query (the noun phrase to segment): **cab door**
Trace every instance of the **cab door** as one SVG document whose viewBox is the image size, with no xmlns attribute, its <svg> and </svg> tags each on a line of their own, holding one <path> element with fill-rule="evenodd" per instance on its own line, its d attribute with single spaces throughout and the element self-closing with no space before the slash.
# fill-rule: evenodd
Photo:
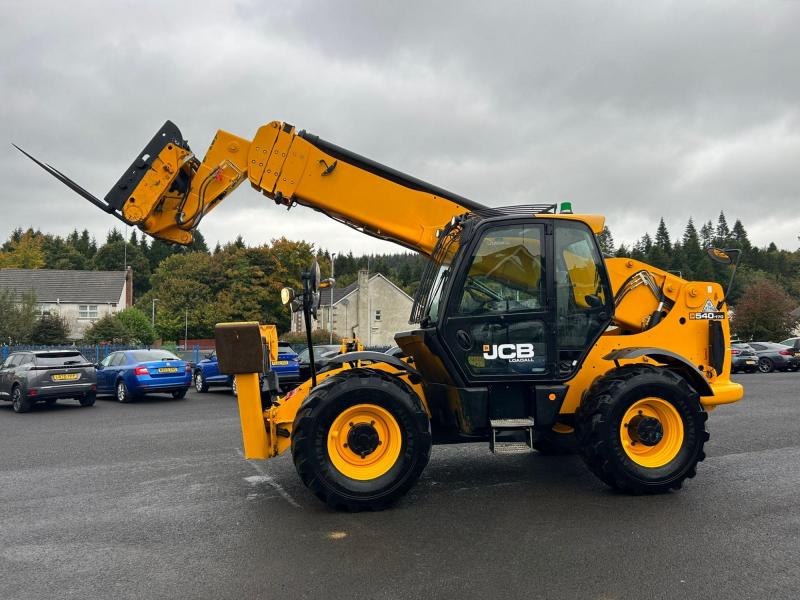
<svg viewBox="0 0 800 600">
<path fill-rule="evenodd" d="M 555 331 L 552 312 L 552 276 L 547 276 L 551 268 L 548 247 L 552 247 L 552 225 L 536 219 L 514 219 L 481 227 L 466 250 L 468 254 L 461 261 L 450 289 L 442 331 L 446 347 L 465 380 L 470 383 L 520 379 L 552 379 L 555 371 Z"/>
<path fill-rule="evenodd" d="M 565 381 L 574 375 L 591 347 L 613 318 L 613 298 L 607 273 L 595 236 L 585 223 L 569 219 L 518 218 L 488 221 L 477 229 L 472 241 L 465 247 L 448 294 L 442 332 L 446 348 L 467 384 L 485 384 L 494 381 Z"/>
</svg>

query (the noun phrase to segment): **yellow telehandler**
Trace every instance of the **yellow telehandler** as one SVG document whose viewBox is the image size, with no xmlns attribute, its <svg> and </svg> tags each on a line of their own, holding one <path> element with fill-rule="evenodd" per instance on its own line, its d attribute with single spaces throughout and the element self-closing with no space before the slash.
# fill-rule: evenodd
<svg viewBox="0 0 800 600">
<path fill-rule="evenodd" d="M 394 338 L 407 359 L 369 351 L 348 352 L 336 358 L 337 367 L 318 374 L 283 396 L 260 373 L 270 370 L 259 324 L 221 324 L 217 332 L 221 371 L 237 374 L 245 456 L 266 459 L 290 450 L 303 484 L 330 506 L 351 510 L 385 508 L 413 487 L 428 461 L 432 443 L 487 442 L 494 453 L 578 451 L 591 471 L 609 486 L 638 495 L 678 490 L 704 457 L 707 414 L 717 406 L 742 399 L 743 388 L 730 380 L 729 325 L 724 291 L 718 283 L 690 281 L 630 258 L 603 258 L 596 237 L 604 228 L 603 216 L 573 213 L 568 203 L 491 208 L 430 184 L 277 121 L 262 126 L 250 140 L 219 130 L 202 161 L 195 157 L 178 128 L 168 120 L 101 201 L 54 168 L 29 157 L 96 206 L 158 239 L 187 245 L 204 217 L 245 180 L 280 206 L 307 206 L 369 235 L 394 242 L 428 256 L 430 260 L 415 297 L 410 321 L 414 326 Z M 318 301 L 319 274 L 313 269 L 303 277 L 304 290 L 283 290 L 283 302 L 309 316 Z M 732 251 L 713 250 L 715 260 L 733 264 Z"/>
</svg>

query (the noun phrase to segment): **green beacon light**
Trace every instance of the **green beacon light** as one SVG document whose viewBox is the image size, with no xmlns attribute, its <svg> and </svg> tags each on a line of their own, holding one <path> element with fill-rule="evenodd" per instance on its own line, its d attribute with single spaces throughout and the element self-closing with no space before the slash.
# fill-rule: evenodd
<svg viewBox="0 0 800 600">
<path fill-rule="evenodd" d="M 560 205 L 560 213 L 563 214 L 573 214 L 572 206 L 571 202 L 562 202 Z"/>
</svg>

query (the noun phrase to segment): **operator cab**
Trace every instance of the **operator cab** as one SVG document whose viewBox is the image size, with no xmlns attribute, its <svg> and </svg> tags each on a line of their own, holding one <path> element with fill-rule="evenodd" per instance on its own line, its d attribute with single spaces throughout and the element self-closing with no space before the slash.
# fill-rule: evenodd
<svg viewBox="0 0 800 600">
<path fill-rule="evenodd" d="M 587 223 L 576 217 L 565 218 L 555 214 L 555 206 L 541 207 L 514 207 L 515 214 L 503 208 L 457 218 L 442 231 L 430 266 L 420 285 L 411 319 L 420 323 L 420 330 L 398 334 L 397 341 L 423 375 L 453 401 L 455 391 L 466 412 L 477 411 L 468 418 L 472 426 L 498 415 L 513 419 L 534 415 L 536 389 L 564 397 L 565 384 L 579 369 L 589 350 L 611 322 L 615 305 L 609 278 L 595 235 Z"/>
</svg>

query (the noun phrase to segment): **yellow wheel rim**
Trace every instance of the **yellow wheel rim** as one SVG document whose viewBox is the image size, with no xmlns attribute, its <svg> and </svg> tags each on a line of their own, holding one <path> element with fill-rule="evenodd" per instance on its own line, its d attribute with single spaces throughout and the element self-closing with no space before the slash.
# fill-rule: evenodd
<svg viewBox="0 0 800 600">
<path fill-rule="evenodd" d="M 400 455 L 402 444 L 402 434 L 398 423 L 391 413 L 382 407 L 372 404 L 359 404 L 345 409 L 334 421 L 328 433 L 327 447 L 330 459 L 336 469 L 345 476 L 357 480 L 369 480 L 377 478 L 388 472 L 396 463 Z"/>
<path fill-rule="evenodd" d="M 574 432 L 574 428 L 573 427 L 560 422 L 556 422 L 552 428 L 553 432 L 561 434 L 570 434 Z"/>
<path fill-rule="evenodd" d="M 620 428 L 620 437 L 625 454 L 638 465 L 650 468 L 657 468 L 666 465 L 676 457 L 682 446 L 684 439 L 684 429 L 681 417 L 676 408 L 669 402 L 661 398 L 649 397 L 635 402 L 625 413 Z"/>
</svg>

